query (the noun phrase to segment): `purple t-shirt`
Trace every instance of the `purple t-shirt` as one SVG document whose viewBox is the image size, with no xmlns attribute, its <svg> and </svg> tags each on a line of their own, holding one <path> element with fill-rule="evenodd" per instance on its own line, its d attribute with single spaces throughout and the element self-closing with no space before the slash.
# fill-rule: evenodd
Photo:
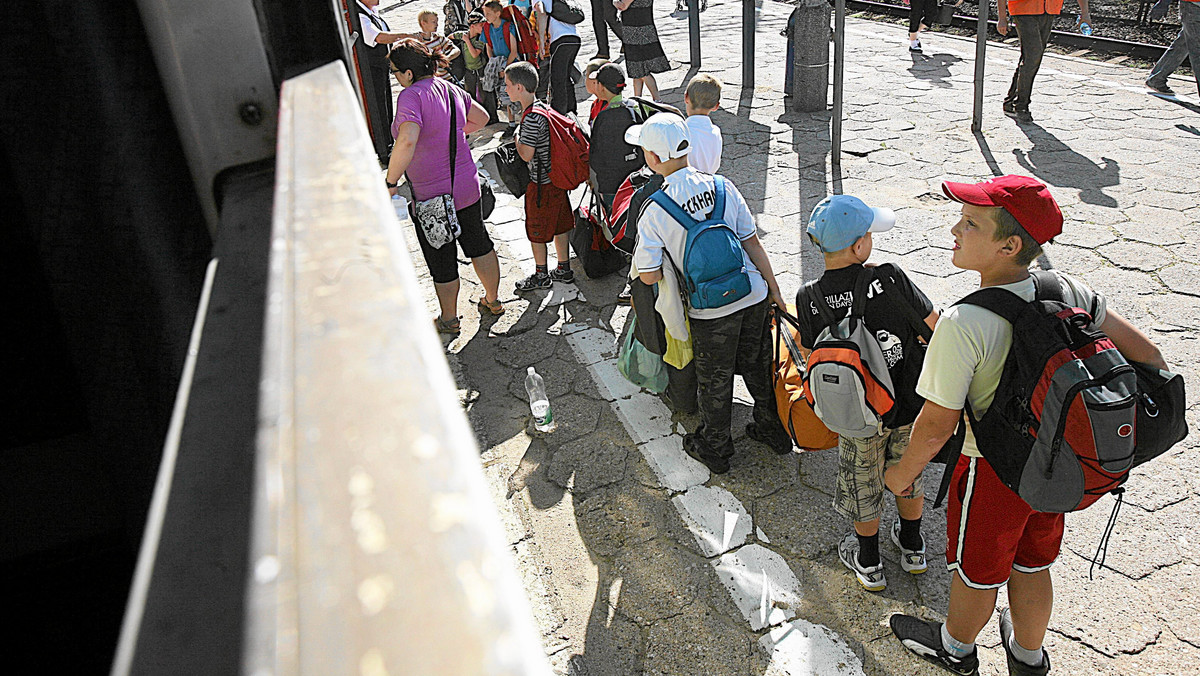
<svg viewBox="0 0 1200 676">
<path fill-rule="evenodd" d="M 414 122 L 421 128 L 415 150 L 407 172 L 414 198 L 419 202 L 450 192 L 449 149 L 450 116 L 449 112 L 452 99 L 458 122 L 457 160 L 453 195 L 456 209 L 463 209 L 481 199 L 475 164 L 463 130 L 471 101 L 465 92 L 439 78 L 431 77 L 416 82 L 401 91 L 397 99 L 395 117 L 392 126 L 393 137 L 397 136 L 400 125 L 405 122 Z"/>
</svg>

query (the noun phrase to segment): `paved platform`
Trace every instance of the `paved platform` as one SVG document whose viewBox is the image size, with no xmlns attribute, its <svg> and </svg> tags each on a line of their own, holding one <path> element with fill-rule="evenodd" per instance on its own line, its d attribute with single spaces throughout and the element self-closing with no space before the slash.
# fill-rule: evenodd
<svg viewBox="0 0 1200 676">
<path fill-rule="evenodd" d="M 898 262 L 941 308 L 974 289 L 978 279 L 948 262 L 957 207 L 940 196 L 941 180 L 977 180 L 1003 173 L 1026 173 L 1049 183 L 1067 218 L 1063 236 L 1047 247 L 1046 264 L 1078 275 L 1108 295 L 1110 305 L 1150 333 L 1191 386 L 1191 438 L 1132 478 L 1104 568 L 1087 571 L 1107 518 L 1109 501 L 1068 518 L 1064 550 L 1054 570 L 1056 607 L 1047 642 L 1057 674 L 1182 674 L 1200 671 L 1200 615 L 1193 591 L 1200 582 L 1199 545 L 1191 526 L 1200 522 L 1200 434 L 1195 394 L 1200 382 L 1200 248 L 1194 234 L 1200 220 L 1200 118 L 1194 94 L 1174 103 L 1143 91 L 1143 70 L 1048 55 L 1033 93 L 1034 125 L 1018 126 L 999 111 L 1018 51 L 989 44 L 984 133 L 970 133 L 974 42 L 935 33 L 924 38 L 925 55 L 909 56 L 902 27 L 848 19 L 844 156 L 840 168 L 829 164 L 829 115 L 790 113 L 782 88 L 786 5 L 766 2 L 759 7 L 757 87 L 741 88 L 740 2 L 713 0 L 702 16 L 703 68 L 725 80 L 721 109 L 713 117 L 726 137 L 722 170 L 746 195 L 786 295 L 821 272 L 821 260 L 802 235 L 806 214 L 825 195 L 839 191 L 897 210 L 898 228 L 877 238 L 873 260 Z M 936 672 L 898 647 L 885 623 L 893 611 L 939 618 L 945 613 L 949 578 L 942 564 L 915 578 L 901 571 L 893 545 L 881 544 L 889 587 L 877 596 L 862 591 L 837 559 L 836 542 L 850 527 L 830 507 L 836 458 L 832 451 L 778 458 L 740 432 L 750 416 L 749 399 L 739 382 L 733 421 L 738 450 L 730 473 L 714 477 L 680 451 L 679 438 L 696 420 L 671 414 L 658 398 L 632 388 L 617 375 L 612 359 L 629 311 L 614 301 L 622 281 L 615 276 L 580 283 L 518 298 L 512 285 L 533 268 L 520 203 L 502 194 L 490 226 L 502 260 L 504 317 L 481 317 L 473 304 L 480 287 L 466 264 L 460 307 L 465 331 L 447 350 L 554 669 L 563 674 L 924 674 Z M 661 2 L 655 13 L 660 36 L 675 69 L 659 78 L 663 100 L 680 106 L 689 71 L 686 15 Z M 532 435 L 522 382 L 528 364 L 544 373 L 560 427 L 549 436 Z M 983 674 L 1007 673 L 994 619 L 980 637 Z M 945 551 L 944 512 L 929 510 L 923 524 L 933 565 Z M 418 2 L 384 8 L 394 28 L 415 27 Z M 472 139 L 479 158 L 497 144 L 498 126 Z M 595 51 L 589 20 L 583 24 L 580 64 Z M 1194 81 L 1174 78 L 1176 91 L 1192 93 Z M 429 310 L 437 308 L 426 274 Z"/>
</svg>

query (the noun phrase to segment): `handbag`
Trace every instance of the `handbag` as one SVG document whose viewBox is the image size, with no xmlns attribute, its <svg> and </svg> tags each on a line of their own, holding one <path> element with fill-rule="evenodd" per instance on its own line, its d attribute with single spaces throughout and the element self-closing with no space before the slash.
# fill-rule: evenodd
<svg viewBox="0 0 1200 676">
<path fill-rule="evenodd" d="M 451 92 L 449 146 L 450 190 L 448 194 L 439 195 L 429 199 L 414 202 L 412 214 L 414 222 L 420 227 L 430 248 L 439 249 L 452 242 L 461 234 L 461 226 L 458 220 L 454 201 L 453 192 L 457 160 L 457 135 L 458 125 Z"/>
<path fill-rule="evenodd" d="M 667 389 L 668 379 L 662 357 L 649 351 L 634 337 L 635 326 L 631 325 L 622 344 L 617 361 L 618 369 L 625 378 L 633 384 L 659 394 Z M 636 323 L 636 318 L 632 318 L 630 323 Z"/>
</svg>

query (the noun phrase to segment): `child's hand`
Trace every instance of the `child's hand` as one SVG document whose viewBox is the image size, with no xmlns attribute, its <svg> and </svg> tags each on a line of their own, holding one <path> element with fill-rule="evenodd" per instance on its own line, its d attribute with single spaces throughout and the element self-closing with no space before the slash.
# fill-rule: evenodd
<svg viewBox="0 0 1200 676">
<path fill-rule="evenodd" d="M 885 471 L 885 485 L 890 492 L 899 497 L 906 497 L 911 496 L 914 488 L 913 483 L 902 478 L 897 470 L 897 467 L 893 466 Z"/>
</svg>

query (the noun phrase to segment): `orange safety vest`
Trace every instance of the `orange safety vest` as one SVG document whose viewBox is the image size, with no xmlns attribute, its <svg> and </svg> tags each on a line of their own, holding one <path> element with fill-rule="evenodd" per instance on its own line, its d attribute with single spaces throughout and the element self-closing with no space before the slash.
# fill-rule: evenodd
<svg viewBox="0 0 1200 676">
<path fill-rule="evenodd" d="M 1063 0 L 1007 0 L 1008 13 L 1011 15 L 1034 15 L 1047 14 L 1056 15 L 1060 14 L 1063 6 Z"/>
</svg>

